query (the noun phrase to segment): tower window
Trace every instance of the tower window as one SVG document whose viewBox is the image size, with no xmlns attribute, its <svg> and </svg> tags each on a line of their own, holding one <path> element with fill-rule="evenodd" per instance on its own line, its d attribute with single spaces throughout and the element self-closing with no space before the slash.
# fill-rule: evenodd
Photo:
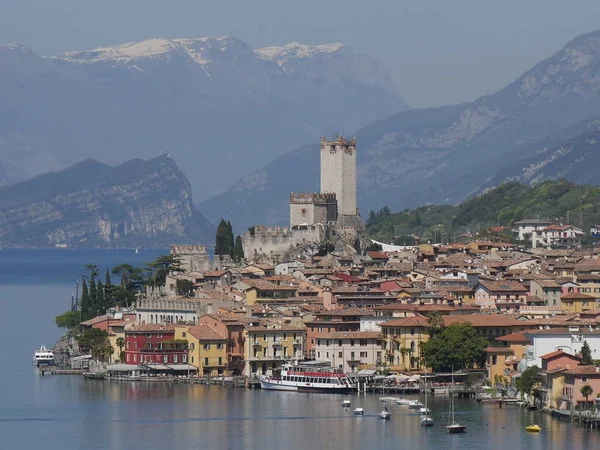
<svg viewBox="0 0 600 450">
<path fill-rule="evenodd" d="M 304 207 L 302 210 L 301 208 L 301 213 L 302 217 L 306 217 L 307 213 L 307 211 Z"/>
</svg>

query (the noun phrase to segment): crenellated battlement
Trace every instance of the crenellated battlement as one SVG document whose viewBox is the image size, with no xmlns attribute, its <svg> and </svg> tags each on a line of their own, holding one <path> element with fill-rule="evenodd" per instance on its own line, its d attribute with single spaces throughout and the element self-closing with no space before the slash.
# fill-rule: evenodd
<svg viewBox="0 0 600 450">
<path fill-rule="evenodd" d="M 337 202 L 336 195 L 335 193 L 317 193 L 313 192 L 309 193 L 296 193 L 292 192 L 290 195 L 290 204 L 332 204 Z"/>
<path fill-rule="evenodd" d="M 170 244 L 170 252 L 172 255 L 179 254 L 186 255 L 207 254 L 207 245 L 179 244 Z"/>
</svg>

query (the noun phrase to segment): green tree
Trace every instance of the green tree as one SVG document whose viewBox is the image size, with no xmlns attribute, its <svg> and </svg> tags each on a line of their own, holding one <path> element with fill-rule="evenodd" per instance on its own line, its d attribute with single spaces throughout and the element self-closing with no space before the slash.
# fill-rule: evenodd
<svg viewBox="0 0 600 450">
<path fill-rule="evenodd" d="M 123 349 L 125 345 L 125 341 L 123 337 L 118 337 L 116 340 L 116 344 L 119 348 L 119 357 L 123 353 Z M 122 362 L 122 359 L 121 360 Z"/>
<path fill-rule="evenodd" d="M 366 252 L 375 251 L 382 251 L 382 245 L 375 242 L 370 243 L 365 249 Z"/>
<path fill-rule="evenodd" d="M 105 294 L 104 287 L 101 281 L 99 280 L 97 285 L 96 288 L 97 295 L 96 296 L 96 315 L 105 313 L 108 306 L 105 301 Z"/>
<path fill-rule="evenodd" d="M 239 263 L 243 260 L 244 256 L 243 245 L 242 240 L 240 235 L 237 235 L 235 242 L 234 249 L 234 253 L 233 257 L 234 261 Z"/>
<path fill-rule="evenodd" d="M 534 365 L 526 369 L 517 380 L 516 386 L 519 391 L 523 394 L 533 394 L 534 390 L 539 392 L 539 388 L 542 382 L 542 376 L 541 369 L 537 366 Z"/>
<path fill-rule="evenodd" d="M 176 280 L 176 290 L 178 295 L 189 296 L 192 294 L 193 290 L 193 283 L 191 280 L 185 279 L 180 279 Z"/>
<path fill-rule="evenodd" d="M 230 221 L 227 221 L 226 226 L 226 250 L 228 255 L 233 259 L 234 255 L 234 238 L 232 226 Z"/>
<path fill-rule="evenodd" d="M 374 210 L 370 210 L 368 214 L 368 217 L 367 222 L 371 222 L 375 220 L 376 218 L 376 214 Z"/>
<path fill-rule="evenodd" d="M 593 388 L 589 385 L 584 385 L 581 389 L 580 391 L 581 395 L 585 397 L 586 401 L 586 405 L 588 401 L 588 397 L 594 393 Z"/>
<path fill-rule="evenodd" d="M 121 287 L 126 288 L 131 278 L 134 271 L 134 267 L 129 264 L 121 264 L 112 268 L 112 274 L 120 277 L 120 283 Z"/>
<path fill-rule="evenodd" d="M 106 345 L 108 334 L 106 331 L 95 328 L 88 328 L 78 335 L 76 339 L 82 349 L 89 350 L 93 355 L 98 356 L 98 349 Z"/>
<path fill-rule="evenodd" d="M 169 254 L 167 255 L 160 256 L 152 262 L 147 264 L 152 272 L 151 278 L 147 280 L 148 284 L 156 286 L 164 286 L 166 282 L 166 276 L 170 273 L 174 273 L 181 272 L 181 262 L 178 256 Z M 135 270 L 133 275 L 131 276 L 135 276 Z"/>
<path fill-rule="evenodd" d="M 584 340 L 581 351 L 582 365 L 594 365 L 594 363 L 592 357 L 592 353 L 589 345 L 586 340 L 585 342 Z"/>
<path fill-rule="evenodd" d="M 424 363 L 435 371 L 443 371 L 458 370 L 477 366 L 482 367 L 485 363 L 485 349 L 487 346 L 487 340 L 479 335 L 470 323 L 462 323 L 458 324 L 453 324 L 444 328 L 442 332 L 429 339 L 422 347 Z"/>
<path fill-rule="evenodd" d="M 428 332 L 431 337 L 435 336 L 439 334 L 443 331 L 444 321 L 442 317 L 439 312 L 435 311 L 427 314 L 428 322 Z"/>
<path fill-rule="evenodd" d="M 105 287 L 111 286 L 112 284 L 112 282 L 108 268 L 106 269 L 105 278 Z"/>
<path fill-rule="evenodd" d="M 80 303 L 81 317 L 82 321 L 88 320 L 90 317 L 91 306 L 91 302 L 87 285 L 85 279 L 82 282 L 82 291 Z"/>
<path fill-rule="evenodd" d="M 215 255 L 222 256 L 228 254 L 227 242 L 228 230 L 227 224 L 223 218 L 222 218 L 220 222 L 217 227 L 215 242 L 215 246 L 214 253 Z"/>
<path fill-rule="evenodd" d="M 75 328 L 79 325 L 79 312 L 75 311 L 68 311 L 55 317 L 55 322 L 58 328 L 64 328 L 68 330 L 71 330 Z"/>
</svg>

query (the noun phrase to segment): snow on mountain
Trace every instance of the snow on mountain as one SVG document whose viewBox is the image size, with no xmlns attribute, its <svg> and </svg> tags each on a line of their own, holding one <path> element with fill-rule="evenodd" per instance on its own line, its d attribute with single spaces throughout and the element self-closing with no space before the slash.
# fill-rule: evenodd
<svg viewBox="0 0 600 450">
<path fill-rule="evenodd" d="M 255 50 L 255 52 L 259 58 L 269 60 L 275 61 L 281 64 L 291 58 L 308 58 L 323 57 L 339 51 L 346 46 L 341 43 L 335 43 L 320 45 L 307 45 L 295 42 L 282 46 L 271 46 Z"/>
</svg>

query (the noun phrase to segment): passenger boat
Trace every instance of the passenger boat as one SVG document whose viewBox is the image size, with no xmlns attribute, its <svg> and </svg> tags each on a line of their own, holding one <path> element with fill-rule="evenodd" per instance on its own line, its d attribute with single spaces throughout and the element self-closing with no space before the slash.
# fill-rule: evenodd
<svg viewBox="0 0 600 450">
<path fill-rule="evenodd" d="M 350 400 L 343 400 L 342 403 L 342 407 L 347 408 L 348 408 L 352 405 L 351 404 Z"/>
<path fill-rule="evenodd" d="M 396 400 L 401 400 L 396 397 L 380 397 L 379 400 L 384 403 L 392 403 L 398 401 Z"/>
<path fill-rule="evenodd" d="M 353 412 L 355 414 L 353 415 L 358 415 L 362 416 L 364 413 L 364 409 L 362 408 L 355 408 Z"/>
<path fill-rule="evenodd" d="M 33 362 L 34 366 L 47 365 L 54 365 L 54 355 L 52 351 L 47 349 L 45 346 L 41 346 L 41 349 L 34 351 Z"/>
<path fill-rule="evenodd" d="M 541 428 L 539 425 L 534 424 L 526 427 L 526 431 L 531 432 L 541 432 L 542 429 Z"/>
<path fill-rule="evenodd" d="M 267 375 L 261 375 L 260 380 L 261 388 L 268 390 L 276 390 L 310 392 L 345 393 L 358 390 L 356 384 L 345 374 L 341 370 L 322 365 L 285 364 L 271 376 Z"/>
</svg>

